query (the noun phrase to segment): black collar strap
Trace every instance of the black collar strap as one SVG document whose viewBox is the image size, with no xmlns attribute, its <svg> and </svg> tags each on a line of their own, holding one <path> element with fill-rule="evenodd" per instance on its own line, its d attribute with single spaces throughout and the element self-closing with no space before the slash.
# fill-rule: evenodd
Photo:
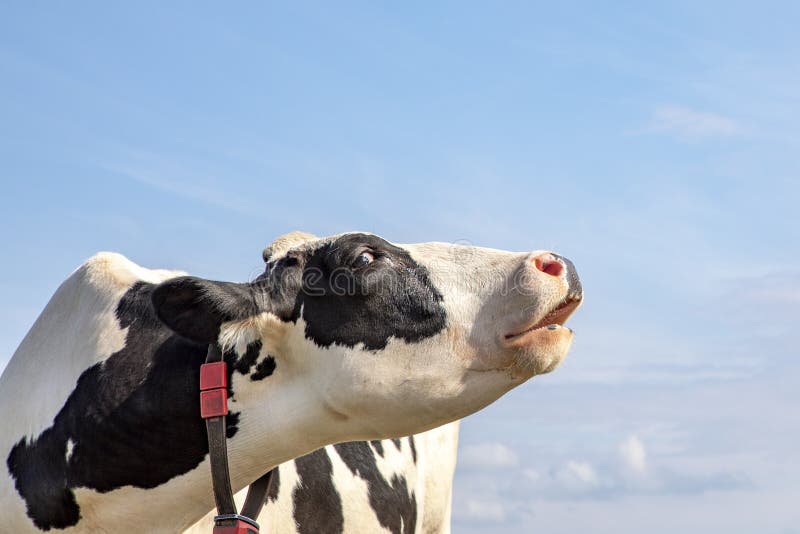
<svg viewBox="0 0 800 534">
<path fill-rule="evenodd" d="M 259 534 L 259 525 L 255 520 L 264 505 L 270 482 L 272 471 L 268 472 L 250 485 L 241 516 L 237 512 L 230 481 L 226 439 L 227 391 L 227 375 L 226 364 L 222 358 L 222 352 L 217 344 L 210 344 L 205 364 L 201 365 L 200 380 L 200 398 L 201 416 L 206 422 L 213 490 L 218 514 L 215 518 L 213 534 Z"/>
</svg>

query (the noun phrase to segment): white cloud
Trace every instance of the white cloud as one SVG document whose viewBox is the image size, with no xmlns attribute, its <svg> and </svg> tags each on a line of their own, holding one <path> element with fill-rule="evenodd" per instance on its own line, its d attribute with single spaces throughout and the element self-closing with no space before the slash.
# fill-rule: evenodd
<svg viewBox="0 0 800 534">
<path fill-rule="evenodd" d="M 505 520 L 507 515 L 506 510 L 502 502 L 489 498 L 470 498 L 460 503 L 457 512 L 459 519 L 492 522 L 500 522 Z"/>
<path fill-rule="evenodd" d="M 512 461 L 518 469 L 459 470 L 456 476 L 454 511 L 456 523 L 459 527 L 472 521 L 503 523 L 509 525 L 527 521 L 532 498 L 538 503 L 557 502 L 580 506 L 595 502 L 607 502 L 654 497 L 689 496 L 706 495 L 710 493 L 752 491 L 754 484 L 744 469 L 740 470 L 739 464 L 728 459 L 717 464 L 708 464 L 707 458 L 690 465 L 683 460 L 688 457 L 685 451 L 677 460 L 671 453 L 666 454 L 655 438 L 648 434 L 648 439 L 656 443 L 648 448 L 638 432 L 609 441 L 602 440 L 606 445 L 593 452 L 583 445 L 579 448 L 589 457 L 569 456 L 562 443 L 557 446 L 559 453 L 546 459 L 540 449 L 536 455 L 504 457 L 509 448 L 497 443 L 484 443 L 466 448 L 469 464 L 475 466 L 478 458 L 484 459 L 482 467 L 493 463 L 509 465 Z M 530 458 L 538 463 L 527 464 Z"/>
<path fill-rule="evenodd" d="M 120 175 L 134 180 L 139 183 L 154 189 L 187 199 L 226 209 L 243 215 L 258 216 L 259 212 L 253 204 L 252 200 L 241 195 L 236 195 L 227 190 L 221 185 L 214 186 L 208 183 L 209 180 L 185 170 L 181 173 L 186 179 L 180 180 L 164 176 L 165 173 L 157 169 L 114 167 L 106 166 L 107 169 Z"/>
<path fill-rule="evenodd" d="M 724 137 L 738 135 L 743 133 L 743 129 L 739 123 L 731 118 L 713 113 L 696 110 L 681 106 L 668 105 L 656 108 L 648 131 L 664 132 L 672 134 L 682 138 L 693 139 L 713 137 Z"/>
<path fill-rule="evenodd" d="M 596 471 L 592 465 L 588 462 L 568 461 L 564 466 L 555 473 L 555 480 L 569 490 L 581 492 L 587 490 L 591 490 L 599 486 L 600 481 Z"/>
<path fill-rule="evenodd" d="M 619 453 L 624 468 L 627 472 L 639 475 L 645 474 L 647 467 L 647 457 L 645 448 L 643 443 L 636 435 L 631 435 L 619 445 Z"/>
<path fill-rule="evenodd" d="M 505 445 L 498 442 L 488 442 L 465 446 L 459 453 L 459 466 L 480 469 L 510 468 L 518 465 L 519 460 L 515 452 Z"/>
</svg>

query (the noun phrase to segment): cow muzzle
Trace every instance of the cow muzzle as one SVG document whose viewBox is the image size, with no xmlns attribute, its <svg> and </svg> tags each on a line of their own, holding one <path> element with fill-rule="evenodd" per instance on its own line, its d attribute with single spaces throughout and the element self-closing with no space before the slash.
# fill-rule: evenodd
<svg viewBox="0 0 800 534">
<path fill-rule="evenodd" d="M 574 265 L 570 260 L 552 252 L 537 252 L 529 255 L 520 268 L 518 294 L 513 300 L 513 305 L 520 310 L 510 314 L 511 319 L 500 332 L 500 344 L 503 348 L 516 351 L 515 366 L 525 368 L 533 375 L 551 371 L 563 359 L 571 344 L 573 333 L 571 329 L 564 326 L 567 320 L 581 304 L 583 300 L 582 286 Z"/>
</svg>

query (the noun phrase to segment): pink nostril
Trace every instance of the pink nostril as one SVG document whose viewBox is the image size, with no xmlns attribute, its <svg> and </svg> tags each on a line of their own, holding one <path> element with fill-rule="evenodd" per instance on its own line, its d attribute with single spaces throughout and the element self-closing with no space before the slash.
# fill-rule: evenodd
<svg viewBox="0 0 800 534">
<path fill-rule="evenodd" d="M 555 277 L 560 277 L 565 269 L 564 265 L 550 254 L 544 254 L 534 258 L 534 263 L 537 269 L 540 271 Z"/>
</svg>

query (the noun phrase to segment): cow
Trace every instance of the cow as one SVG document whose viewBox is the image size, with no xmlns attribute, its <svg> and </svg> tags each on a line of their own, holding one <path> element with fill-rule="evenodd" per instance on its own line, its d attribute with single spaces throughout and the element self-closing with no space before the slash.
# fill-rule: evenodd
<svg viewBox="0 0 800 534">
<path fill-rule="evenodd" d="M 5 423 L 0 439 L 7 470 L 0 484 L 3 529 L 15 532 L 61 531 L 70 532 L 178 532 L 197 522 L 212 506 L 207 440 L 198 403 L 199 369 L 210 343 L 221 346 L 228 370 L 227 438 L 232 489 L 239 490 L 275 466 L 329 444 L 392 438 L 423 432 L 473 413 L 533 376 L 553 371 L 564 358 L 574 336 L 563 324 L 583 299 L 575 267 L 566 259 L 548 251 L 518 253 L 439 243 L 395 245 L 373 234 L 354 232 L 323 238 L 295 232 L 282 237 L 265 251 L 266 271 L 249 283 L 211 281 L 173 271 L 146 269 L 115 253 L 99 253 L 77 269 L 58 289 L 13 356 L 0 379 L 0 413 Z"/>
</svg>

